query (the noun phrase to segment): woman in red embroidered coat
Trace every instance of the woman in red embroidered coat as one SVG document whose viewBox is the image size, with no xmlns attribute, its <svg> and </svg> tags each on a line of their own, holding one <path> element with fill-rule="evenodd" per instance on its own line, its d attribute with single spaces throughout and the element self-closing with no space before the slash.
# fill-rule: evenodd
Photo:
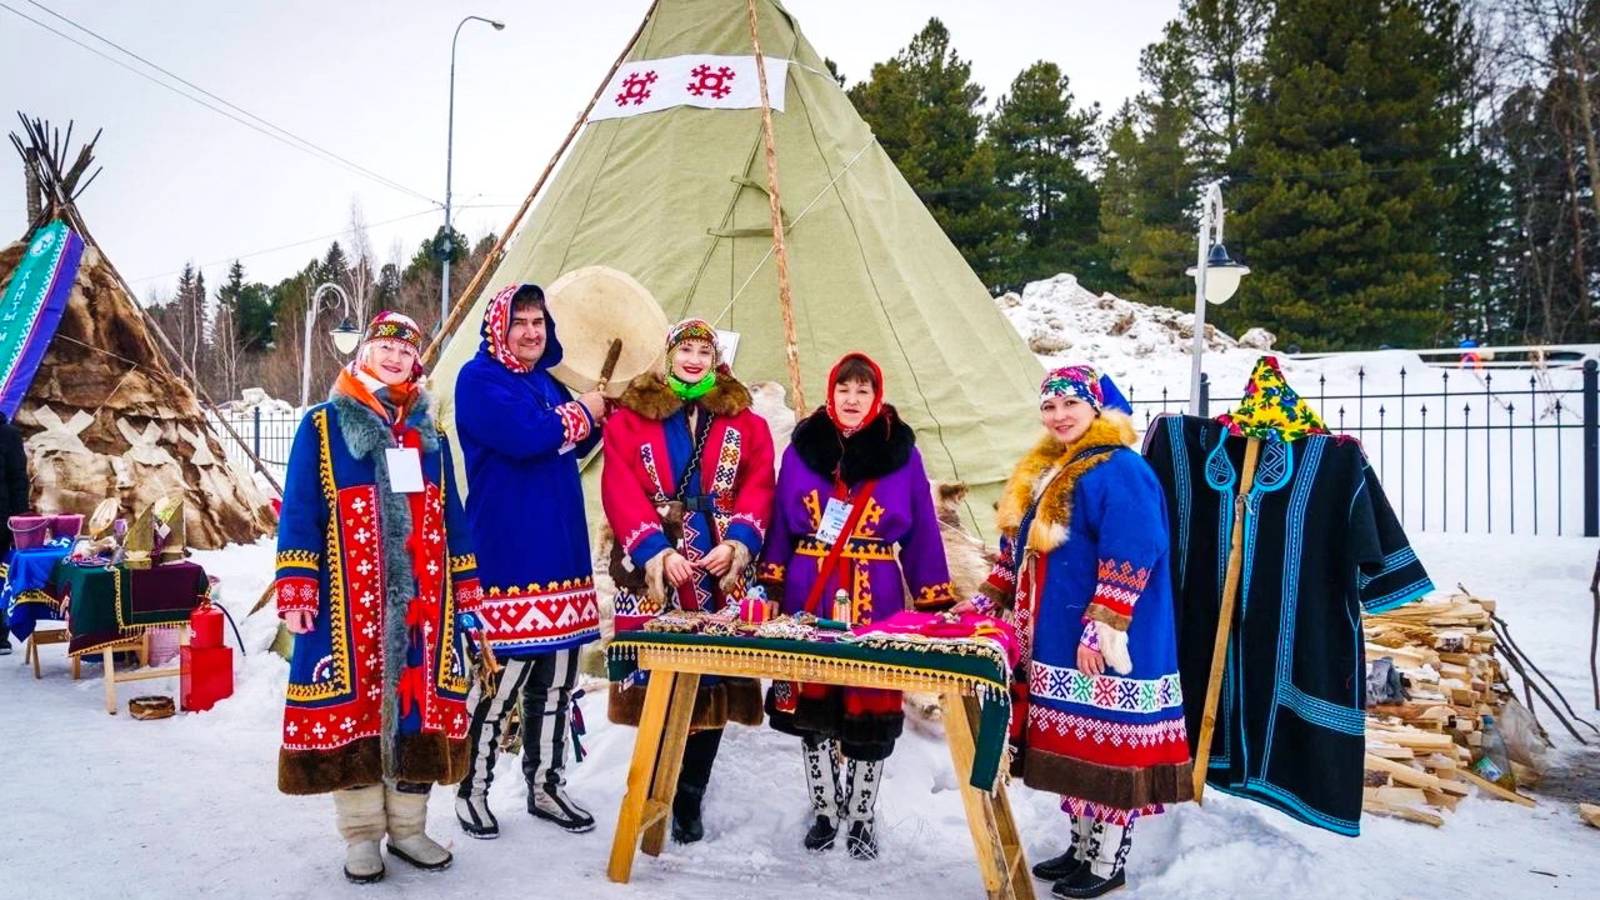
<svg viewBox="0 0 1600 900">
<path fill-rule="evenodd" d="M 421 332 L 410 318 L 387 311 L 373 320 L 355 363 L 340 373 L 329 401 L 309 409 L 296 434 L 290 457 L 279 526 L 276 588 L 277 610 L 294 636 L 278 774 L 280 791 L 291 794 L 333 793 L 340 832 L 347 842 L 346 877 L 355 882 L 377 881 L 385 874 L 379 844 L 387 832 L 390 855 L 427 870 L 447 867 L 452 855 L 424 833 L 429 782 L 454 783 L 465 773 L 469 675 L 465 641 L 481 596 L 447 440 L 433 421 L 428 398 L 419 388 Z"/>
<path fill-rule="evenodd" d="M 774 455 L 769 425 L 751 409 L 751 393 L 718 361 L 714 330 L 703 320 L 689 319 L 673 327 L 668 335 L 666 373 L 646 373 L 632 382 L 605 428 L 602 503 L 615 538 L 610 569 L 618 588 L 614 603 L 615 631 L 638 629 L 649 619 L 667 610 L 716 611 L 753 581 L 752 564 L 764 541 L 774 490 Z M 748 679 L 701 679 L 673 810 L 673 836 L 683 844 L 701 839 L 700 805 L 726 722 L 756 725 L 763 719 L 759 682 Z M 641 684 L 612 685 L 608 717 L 621 724 L 638 725 L 645 691 Z"/>
</svg>

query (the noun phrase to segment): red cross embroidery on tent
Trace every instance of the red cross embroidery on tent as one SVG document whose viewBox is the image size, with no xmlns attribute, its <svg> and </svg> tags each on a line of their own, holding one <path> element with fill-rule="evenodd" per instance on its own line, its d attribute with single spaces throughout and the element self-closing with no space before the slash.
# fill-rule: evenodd
<svg viewBox="0 0 1600 900">
<path fill-rule="evenodd" d="M 728 85 L 735 77 L 735 70 L 723 65 L 713 71 L 708 65 L 701 64 L 690 71 L 694 79 L 687 87 L 688 92 L 696 96 L 704 96 L 708 91 L 714 99 L 722 99 L 731 94 L 732 88 Z"/>
<path fill-rule="evenodd" d="M 623 91 L 616 96 L 615 101 L 618 106 L 625 106 L 630 102 L 634 105 L 640 105 L 652 95 L 649 86 L 655 82 L 658 76 L 654 70 L 649 70 L 642 74 L 635 72 L 629 73 L 623 81 Z"/>
</svg>

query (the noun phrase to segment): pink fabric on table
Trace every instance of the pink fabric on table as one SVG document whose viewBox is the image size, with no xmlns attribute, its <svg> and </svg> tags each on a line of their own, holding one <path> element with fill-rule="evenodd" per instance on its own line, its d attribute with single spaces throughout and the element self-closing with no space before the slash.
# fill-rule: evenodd
<svg viewBox="0 0 1600 900">
<path fill-rule="evenodd" d="M 852 629 L 855 634 L 899 634 L 951 639 L 960 638 L 988 638 L 1000 645 L 1010 665 L 1015 666 L 1020 659 L 1020 648 L 1013 626 L 999 619 L 975 613 L 950 614 L 944 613 L 927 613 L 906 610 L 898 612 L 877 621 Z"/>
</svg>

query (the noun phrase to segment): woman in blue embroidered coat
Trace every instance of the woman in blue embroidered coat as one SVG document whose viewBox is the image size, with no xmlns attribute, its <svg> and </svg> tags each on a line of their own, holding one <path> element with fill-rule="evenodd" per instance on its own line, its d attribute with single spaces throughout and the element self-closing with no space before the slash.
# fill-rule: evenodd
<svg viewBox="0 0 1600 900">
<path fill-rule="evenodd" d="M 1163 804 L 1192 798 L 1192 785 L 1177 660 L 1164 495 L 1147 462 L 1129 446 L 1135 439 L 1124 402 L 1111 383 L 1086 365 L 1052 370 L 1041 387 L 1041 415 L 1048 433 L 1013 472 L 1000 501 L 997 519 L 1003 537 L 1001 557 L 974 604 L 982 611 L 1001 611 L 1014 619 L 1028 669 L 1026 684 L 1017 684 L 1013 735 L 1025 785 L 1060 794 L 1072 822 L 1071 846 L 1064 854 L 1035 866 L 1035 875 L 1054 882 L 1053 894 L 1062 898 L 1097 897 L 1124 884 L 1123 869 L 1135 817 L 1161 812 Z"/>
<path fill-rule="evenodd" d="M 384 872 L 378 845 L 387 831 L 391 855 L 430 870 L 450 865 L 451 855 L 424 834 L 428 783 L 455 783 L 465 770 L 469 675 L 463 627 L 480 600 L 474 560 L 458 497 L 448 442 L 433 421 L 429 398 L 418 387 L 421 332 L 409 318 L 385 311 L 372 322 L 355 363 L 341 371 L 330 399 L 306 412 L 291 449 L 279 528 L 276 585 L 277 611 L 294 634 L 279 769 L 279 789 L 288 794 L 334 793 L 340 831 L 348 843 L 345 874 L 353 881 L 378 881 Z"/>
</svg>

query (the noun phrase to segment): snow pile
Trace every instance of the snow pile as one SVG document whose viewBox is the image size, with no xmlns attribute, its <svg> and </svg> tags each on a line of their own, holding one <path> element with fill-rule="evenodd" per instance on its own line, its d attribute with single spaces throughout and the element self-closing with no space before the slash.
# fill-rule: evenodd
<svg viewBox="0 0 1600 900">
<path fill-rule="evenodd" d="M 1051 356 L 1066 353 L 1077 358 L 1119 357 L 1146 358 L 1153 356 L 1188 355 L 1193 335 L 1193 313 L 1127 301 L 1109 293 L 1097 295 L 1082 286 L 1074 275 L 1063 273 L 1052 278 L 1026 285 L 1021 295 L 1009 292 L 995 301 L 1036 355 Z M 1237 349 L 1241 342 L 1206 324 L 1207 353 Z M 1270 348 L 1271 334 L 1259 329 L 1252 329 L 1253 347 L 1264 341 Z"/>
<path fill-rule="evenodd" d="M 263 388 L 244 388 L 241 392 L 241 399 L 221 404 L 220 408 L 233 415 L 253 415 L 258 409 L 263 417 L 295 417 L 298 409 L 292 404 L 269 396 Z"/>
</svg>

